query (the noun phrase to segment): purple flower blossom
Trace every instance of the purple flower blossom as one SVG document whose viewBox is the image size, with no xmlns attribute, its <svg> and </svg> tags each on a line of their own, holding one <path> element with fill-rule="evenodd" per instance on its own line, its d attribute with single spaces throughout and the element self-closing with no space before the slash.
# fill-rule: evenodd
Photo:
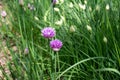
<svg viewBox="0 0 120 80">
<path fill-rule="evenodd" d="M 29 49 L 27 47 L 26 49 L 25 47 L 24 54 L 28 54 L 29 53 Z"/>
<path fill-rule="evenodd" d="M 57 0 L 52 0 L 52 3 L 55 4 L 57 3 Z"/>
<path fill-rule="evenodd" d="M 6 11 L 2 11 L 1 14 L 2 17 L 6 17 L 7 15 Z"/>
<path fill-rule="evenodd" d="M 61 41 L 57 39 L 50 41 L 50 47 L 55 51 L 59 51 L 61 49 L 62 45 L 63 45 Z"/>
<path fill-rule="evenodd" d="M 42 31 L 42 36 L 44 36 L 46 38 L 50 38 L 54 37 L 56 33 L 54 28 L 50 27 L 47 27 L 43 29 L 42 29 L 41 33 Z"/>
<path fill-rule="evenodd" d="M 30 10 L 35 10 L 35 7 L 32 5 L 31 4 Z"/>
<path fill-rule="evenodd" d="M 35 9 L 34 5 L 31 5 L 29 2 L 28 4 L 28 9 L 32 10 L 36 10 Z"/>
</svg>

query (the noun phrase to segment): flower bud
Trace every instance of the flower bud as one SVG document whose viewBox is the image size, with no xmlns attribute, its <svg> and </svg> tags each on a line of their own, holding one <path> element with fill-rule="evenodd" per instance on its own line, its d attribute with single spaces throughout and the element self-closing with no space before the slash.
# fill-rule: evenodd
<svg viewBox="0 0 120 80">
<path fill-rule="evenodd" d="M 52 0 L 52 3 L 55 5 L 58 1 L 59 0 Z"/>
<path fill-rule="evenodd" d="M 84 3 L 84 5 L 80 3 L 79 2 L 79 7 L 84 10 L 86 9 L 86 5 Z"/>
<path fill-rule="evenodd" d="M 87 26 L 87 30 L 91 32 L 92 30 L 92 29 L 88 24 Z"/>
<path fill-rule="evenodd" d="M 26 49 L 25 47 L 24 54 L 28 54 L 29 53 L 29 49 L 27 47 Z"/>
<path fill-rule="evenodd" d="M 98 5 L 96 5 L 96 11 L 100 11 L 100 6 Z"/>
<path fill-rule="evenodd" d="M 34 19 L 37 21 L 39 21 L 39 18 L 36 16 L 34 16 Z"/>
<path fill-rule="evenodd" d="M 84 3 L 87 4 L 87 0 L 84 0 Z"/>
<path fill-rule="evenodd" d="M 107 43 L 107 39 L 104 35 L 103 40 L 104 41 L 102 42 Z"/>
<path fill-rule="evenodd" d="M 75 32 L 75 26 L 73 24 L 70 28 L 70 32 Z"/>
<path fill-rule="evenodd" d="M 4 19 L 7 15 L 6 11 L 2 11 L 1 14 L 1 15 Z"/>
<path fill-rule="evenodd" d="M 61 18 L 60 20 L 55 22 L 55 24 L 61 26 L 63 24 L 63 20 Z"/>
<path fill-rule="evenodd" d="M 109 4 L 106 5 L 106 10 L 109 10 L 110 6 L 109 8 Z"/>
<path fill-rule="evenodd" d="M 23 0 L 19 0 L 19 5 L 23 6 L 24 5 L 24 1 Z"/>
<path fill-rule="evenodd" d="M 57 9 L 55 6 L 54 11 L 59 12 L 60 11 L 58 7 Z"/>
<path fill-rule="evenodd" d="M 73 8 L 73 4 L 74 3 L 70 2 L 69 7 L 72 8 Z"/>
</svg>

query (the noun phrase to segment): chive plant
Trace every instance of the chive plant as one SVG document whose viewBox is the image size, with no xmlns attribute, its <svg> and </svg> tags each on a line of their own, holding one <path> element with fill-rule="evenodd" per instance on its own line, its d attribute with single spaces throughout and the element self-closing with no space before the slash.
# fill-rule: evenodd
<svg viewBox="0 0 120 80">
<path fill-rule="evenodd" d="M 120 5 L 119 7 L 120 1 L 118 0 L 51 0 L 21 0 L 22 2 L 15 0 L 4 0 L 3 2 L 8 7 L 2 10 L 7 12 L 8 19 L 10 23 L 7 25 L 12 27 L 12 30 L 8 30 L 7 36 L 10 32 L 12 36 L 6 38 L 7 40 L 7 47 L 10 52 L 11 60 L 7 63 L 10 73 L 7 77 L 3 70 L 4 77 L 8 80 L 16 80 L 14 79 L 21 80 L 120 80 L 120 22 Z M 16 53 L 12 48 L 13 45 L 9 45 L 12 43 L 17 47 Z M 1 14 L 5 14 L 5 12 L 1 12 Z M 5 26 L 1 25 L 0 28 Z"/>
</svg>

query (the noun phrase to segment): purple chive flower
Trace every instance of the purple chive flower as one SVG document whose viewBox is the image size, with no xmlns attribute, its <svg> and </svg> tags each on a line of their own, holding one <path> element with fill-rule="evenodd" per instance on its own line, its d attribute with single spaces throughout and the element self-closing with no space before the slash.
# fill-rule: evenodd
<svg viewBox="0 0 120 80">
<path fill-rule="evenodd" d="M 52 0 L 52 3 L 55 4 L 57 3 L 57 0 Z"/>
<path fill-rule="evenodd" d="M 36 10 L 35 9 L 34 5 L 31 5 L 29 2 L 28 4 L 28 9 L 32 10 Z"/>
<path fill-rule="evenodd" d="M 25 47 L 24 54 L 28 54 L 29 53 L 29 49 L 27 47 L 26 49 Z"/>
<path fill-rule="evenodd" d="M 54 28 L 50 27 L 47 27 L 43 29 L 42 29 L 41 33 L 42 31 L 42 36 L 44 36 L 46 38 L 50 38 L 54 37 L 56 33 Z"/>
<path fill-rule="evenodd" d="M 30 8 L 30 10 L 35 10 L 35 9 L 34 5 L 31 5 Z"/>
<path fill-rule="evenodd" d="M 50 47 L 55 51 L 59 51 L 61 49 L 62 45 L 63 45 L 61 41 L 57 39 L 50 41 Z"/>
<path fill-rule="evenodd" d="M 6 11 L 2 11 L 1 14 L 1 16 L 5 18 L 7 15 Z"/>
</svg>

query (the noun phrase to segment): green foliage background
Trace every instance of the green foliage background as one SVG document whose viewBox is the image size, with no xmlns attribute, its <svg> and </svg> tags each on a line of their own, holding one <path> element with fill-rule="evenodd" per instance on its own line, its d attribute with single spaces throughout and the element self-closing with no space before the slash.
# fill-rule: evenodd
<svg viewBox="0 0 120 80">
<path fill-rule="evenodd" d="M 50 78 L 51 74 L 55 74 L 50 72 L 51 67 L 49 41 L 41 36 L 41 29 L 48 26 L 51 26 L 55 28 L 57 34 L 55 38 L 59 38 L 63 43 L 63 46 L 59 52 L 60 62 L 60 73 L 59 73 L 55 76 L 58 77 L 61 75 L 61 80 L 119 80 L 120 78 L 120 23 L 120 1 L 118 0 L 86 0 L 88 4 L 85 4 L 84 0 L 64 0 L 64 3 L 60 4 L 55 4 L 57 5 L 53 6 L 59 8 L 59 12 L 54 11 L 53 7 L 51 3 L 51 0 L 24 0 L 24 5 L 22 6 L 19 5 L 18 0 L 7 0 L 3 2 L 8 6 L 8 16 L 10 16 L 10 21 L 12 24 L 12 30 L 8 31 L 10 33 L 6 34 L 11 36 L 7 38 L 8 47 L 11 53 L 12 57 L 12 61 L 8 64 L 9 68 L 11 72 L 11 75 L 5 77 L 9 80 L 11 76 L 11 78 L 19 80 L 51 80 Z M 9 42 L 12 40 L 19 50 L 16 52 L 13 51 Z M 61 19 L 61 16 L 63 16 L 65 20 L 63 20 L 63 24 L 59 25 L 54 24 L 56 21 Z M 35 10 L 31 10 L 27 8 L 28 3 L 30 3 L 35 6 Z M 80 9 L 79 4 L 79 3 L 87 5 L 85 10 Z M 71 25 L 75 25 L 75 32 L 71 32 L 70 29 Z M 25 48 L 29 48 L 29 53 L 25 56 L 24 51 Z M 72 2 L 74 6 L 71 9 L 69 6 L 70 2 Z M 106 5 L 109 4 L 110 9 L 106 11 Z M 87 25 L 91 26 L 91 31 L 87 30 Z M 106 44 L 103 40 L 105 36 L 107 39 Z M 15 65 L 13 67 L 11 63 L 11 62 Z M 38 20 L 35 18 L 37 16 Z M 83 61 L 87 59 L 89 60 L 85 61 Z M 80 63 L 78 63 L 82 61 L 84 62 Z M 67 71 L 64 73 L 65 69 Z M 98 7 L 97 9 L 95 8 Z"/>
</svg>

